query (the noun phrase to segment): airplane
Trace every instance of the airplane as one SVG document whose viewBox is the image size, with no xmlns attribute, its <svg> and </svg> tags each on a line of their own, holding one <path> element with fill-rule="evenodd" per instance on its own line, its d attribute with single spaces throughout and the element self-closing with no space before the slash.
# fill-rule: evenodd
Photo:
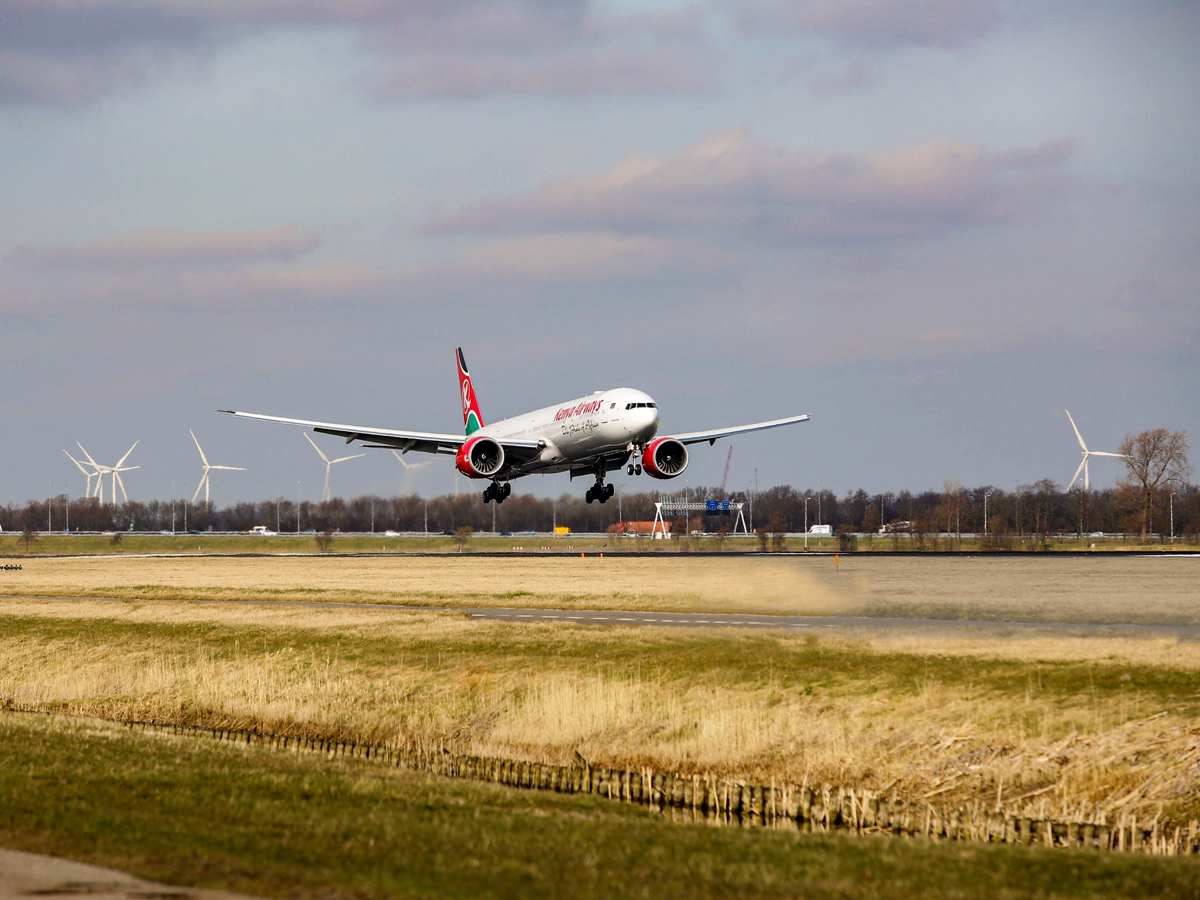
<svg viewBox="0 0 1200 900">
<path fill-rule="evenodd" d="M 615 494 L 615 485 L 606 482 L 607 474 L 624 467 L 628 475 L 645 475 L 662 480 L 679 477 L 690 463 L 687 446 L 751 432 L 809 421 L 809 414 L 738 426 L 659 437 L 659 410 L 653 398 L 639 390 L 624 387 L 606 390 L 485 425 L 462 349 L 456 351 L 464 434 L 431 433 L 319 422 L 231 410 L 216 410 L 241 418 L 286 424 L 344 438 L 347 444 L 359 439 L 364 447 L 454 455 L 457 470 L 470 478 L 491 481 L 483 493 L 483 501 L 501 503 L 511 494 L 513 480 L 527 475 L 569 472 L 571 478 L 591 476 L 596 480 L 586 493 L 585 501 L 604 503 Z"/>
</svg>

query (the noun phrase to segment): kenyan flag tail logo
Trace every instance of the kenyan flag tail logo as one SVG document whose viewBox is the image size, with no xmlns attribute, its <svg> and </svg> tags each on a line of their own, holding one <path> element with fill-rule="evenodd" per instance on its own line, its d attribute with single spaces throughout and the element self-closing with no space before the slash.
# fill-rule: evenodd
<svg viewBox="0 0 1200 900">
<path fill-rule="evenodd" d="M 461 347 L 456 350 L 458 369 L 461 401 L 466 436 L 469 436 L 483 426 L 482 419 L 465 359 Z"/>
</svg>

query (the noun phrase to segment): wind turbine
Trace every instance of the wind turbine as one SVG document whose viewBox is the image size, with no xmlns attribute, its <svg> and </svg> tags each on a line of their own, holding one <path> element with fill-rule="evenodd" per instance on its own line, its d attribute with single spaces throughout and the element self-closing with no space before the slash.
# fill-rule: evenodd
<svg viewBox="0 0 1200 900">
<path fill-rule="evenodd" d="M 98 478 L 97 482 L 96 495 L 103 505 L 103 475 L 111 475 L 111 504 L 116 505 L 116 488 L 120 486 L 124 500 L 128 504 L 127 493 L 120 473 L 140 468 L 140 466 L 124 466 L 125 462 L 141 440 L 139 438 L 114 466 L 105 466 L 97 463 L 78 441 L 77 444 L 91 465 L 95 468 Z"/>
<path fill-rule="evenodd" d="M 93 467 L 93 471 L 88 471 L 85 467 L 83 463 L 71 456 L 71 454 L 64 449 L 64 452 L 86 478 L 86 485 L 85 496 L 89 497 L 93 494 L 92 485 L 92 479 L 100 473 Z"/>
<path fill-rule="evenodd" d="M 417 463 L 408 463 L 403 457 L 399 451 L 392 449 L 392 453 L 405 469 L 405 474 L 402 482 L 401 495 L 406 495 L 409 491 L 409 487 L 411 480 L 411 476 L 413 471 L 431 463 L 432 459 Z"/>
<path fill-rule="evenodd" d="M 216 470 L 247 471 L 242 467 L 234 467 L 209 464 L 205 455 L 193 431 L 189 428 L 189 433 L 193 438 L 201 457 L 202 463 L 202 475 L 193 497 L 192 503 L 195 503 L 201 489 L 204 488 L 206 508 L 209 504 L 210 471 Z"/>
<path fill-rule="evenodd" d="M 313 441 L 305 431 L 304 436 L 316 451 L 324 463 L 326 472 L 322 502 L 331 500 L 330 489 L 330 471 L 333 464 L 364 456 L 367 454 L 358 454 L 330 460 Z"/>
<path fill-rule="evenodd" d="M 1084 478 L 1084 486 L 1085 492 L 1090 491 L 1090 485 L 1088 461 L 1091 456 L 1126 458 L 1123 454 L 1099 451 L 1089 451 L 1084 441 L 1068 410 L 1065 410 L 1072 427 L 1082 449 L 1082 459 L 1068 487 L 1068 491 L 1074 485 L 1082 471 Z"/>
</svg>

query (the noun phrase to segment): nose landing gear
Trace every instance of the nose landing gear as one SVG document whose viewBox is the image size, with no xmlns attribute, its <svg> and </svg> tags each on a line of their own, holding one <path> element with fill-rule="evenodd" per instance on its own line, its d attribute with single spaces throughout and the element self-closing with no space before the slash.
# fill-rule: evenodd
<svg viewBox="0 0 1200 900">
<path fill-rule="evenodd" d="M 503 484 L 498 482 L 494 482 L 483 491 L 483 499 L 485 503 L 493 501 L 500 505 L 511 493 L 511 484 L 507 482 Z"/>
<path fill-rule="evenodd" d="M 627 475 L 642 475 L 642 465 L 631 463 L 626 467 Z"/>
</svg>

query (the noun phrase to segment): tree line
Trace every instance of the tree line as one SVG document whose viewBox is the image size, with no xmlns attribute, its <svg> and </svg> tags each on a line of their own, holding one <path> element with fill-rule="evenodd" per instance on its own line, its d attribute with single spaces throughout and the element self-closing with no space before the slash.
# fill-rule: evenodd
<svg viewBox="0 0 1200 900">
<path fill-rule="evenodd" d="M 1126 474 L 1115 487 L 1098 490 L 1068 489 L 1049 479 L 1008 489 L 987 485 L 966 488 L 951 478 L 938 490 L 871 493 L 861 488 L 839 496 L 833 490 L 777 486 L 752 494 L 702 487 L 685 489 L 688 499 L 726 499 L 743 502 L 749 528 L 777 534 L 799 532 L 814 524 L 831 525 L 835 533 L 879 533 L 881 528 L 917 535 L 985 534 L 996 540 L 1064 534 L 1117 533 L 1140 535 L 1200 536 L 1200 488 L 1190 483 L 1186 434 L 1157 429 L 1126 438 L 1119 449 L 1126 457 Z M 502 505 L 484 504 L 478 492 L 423 498 L 415 495 L 386 497 L 373 495 L 300 503 L 284 497 L 217 507 L 182 499 L 102 505 L 94 498 L 54 498 L 0 507 L 0 526 L 7 532 L 32 529 L 99 531 L 247 531 L 258 524 L 277 531 L 442 532 L 467 527 L 480 532 L 496 531 L 550 531 L 558 525 L 576 532 L 605 532 L 621 521 L 651 521 L 655 502 L 665 496 L 684 497 L 684 491 L 620 491 L 608 504 L 589 504 L 571 493 L 548 499 L 516 493 Z M 734 518 L 701 516 L 670 520 L 675 532 L 732 529 Z"/>
<path fill-rule="evenodd" d="M 836 533 L 877 533 L 884 526 L 895 532 L 923 535 L 989 534 L 996 537 L 1103 532 L 1140 535 L 1144 516 L 1148 534 L 1169 534 L 1172 514 L 1176 536 L 1197 535 L 1200 530 L 1200 487 L 1189 485 L 1156 497 L 1144 511 L 1131 491 L 1120 487 L 1085 492 L 1078 487 L 1067 492 L 1049 479 L 1007 490 L 992 486 L 964 487 L 951 480 L 940 491 L 871 493 L 859 488 L 840 496 L 829 490 L 776 486 L 753 495 L 700 487 L 687 491 L 691 499 L 729 499 L 743 502 L 748 525 L 774 533 L 802 532 L 806 525 L 829 524 Z M 0 508 L 0 526 L 7 532 L 36 529 L 93 531 L 247 531 L 258 524 L 283 532 L 308 531 L 379 532 L 386 531 L 439 533 L 465 527 L 488 533 L 494 525 L 498 531 L 549 531 L 560 525 L 577 532 L 604 532 L 620 521 L 651 521 L 657 492 L 623 492 L 606 505 L 586 504 L 582 498 L 567 494 L 551 499 L 515 494 L 498 509 L 473 493 L 425 498 L 414 495 L 401 497 L 363 496 L 301 503 L 285 498 L 213 506 L 181 500 L 102 505 L 94 498 L 71 498 L 68 511 L 65 496 Z M 669 517 L 674 530 L 716 532 L 733 526 L 734 518 L 693 515 L 689 521 Z"/>
</svg>

